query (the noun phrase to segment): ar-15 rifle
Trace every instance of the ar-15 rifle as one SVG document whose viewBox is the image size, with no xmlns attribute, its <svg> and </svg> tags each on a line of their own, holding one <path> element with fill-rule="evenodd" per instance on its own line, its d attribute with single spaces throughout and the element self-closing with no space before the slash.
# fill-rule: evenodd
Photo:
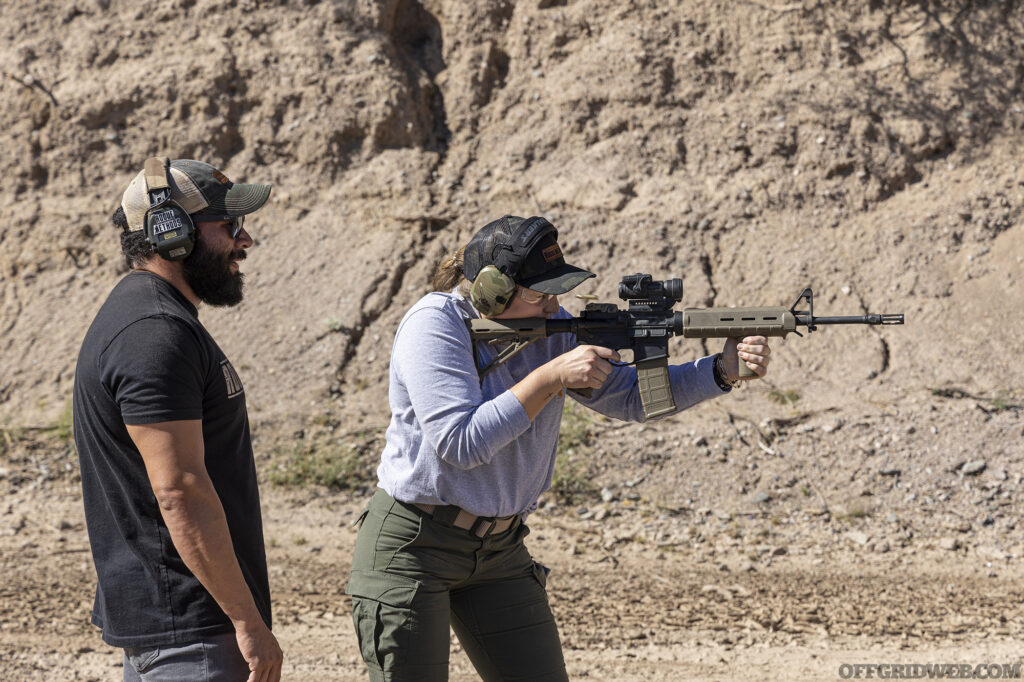
<svg viewBox="0 0 1024 682">
<path fill-rule="evenodd" d="M 538 339 L 556 333 L 574 333 L 580 344 L 595 345 L 615 349 L 631 349 L 637 370 L 639 389 L 645 416 L 651 418 L 674 412 L 676 408 L 670 385 L 668 367 L 668 339 L 674 335 L 686 338 L 742 338 L 753 335 L 784 337 L 791 332 L 803 337 L 796 327 L 804 325 L 809 333 L 815 331 L 818 325 L 837 324 L 895 325 L 904 323 L 904 314 L 870 314 L 858 316 L 815 317 L 813 313 L 813 292 L 806 287 L 791 307 L 688 308 L 680 312 L 671 310 L 682 298 L 683 288 L 681 279 L 654 281 L 649 273 L 624 276 L 618 290 L 619 297 L 628 302 L 628 309 L 622 310 L 613 303 L 589 303 L 578 317 L 567 319 L 524 318 L 518 319 L 467 319 L 472 340 L 486 342 L 495 349 L 496 358 L 483 367 L 478 367 L 481 378 Z M 741 361 L 739 365 L 740 377 L 748 379 L 756 375 Z M 807 310 L 796 310 L 801 301 L 806 301 Z M 586 396 L 590 389 L 577 390 Z"/>
</svg>

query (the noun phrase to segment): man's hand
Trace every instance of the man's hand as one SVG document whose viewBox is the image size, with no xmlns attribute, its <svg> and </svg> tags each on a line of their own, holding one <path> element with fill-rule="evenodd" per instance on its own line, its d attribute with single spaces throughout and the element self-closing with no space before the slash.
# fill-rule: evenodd
<svg viewBox="0 0 1024 682">
<path fill-rule="evenodd" d="M 732 338 L 728 339 L 722 352 L 724 368 L 729 382 L 736 382 L 739 378 L 739 361 L 745 362 L 748 368 L 755 373 L 757 377 L 744 377 L 743 380 L 751 380 L 765 377 L 770 359 L 771 350 L 766 337 L 760 336 L 749 336 L 744 338 L 739 342 Z"/>
<path fill-rule="evenodd" d="M 609 359 L 619 361 L 620 357 L 617 351 L 600 346 L 586 345 L 581 345 L 557 357 L 550 362 L 557 373 L 562 387 L 571 389 L 590 388 L 600 388 L 604 381 L 613 369 Z"/>
<path fill-rule="evenodd" d="M 250 673 L 247 682 L 280 682 L 283 659 L 283 654 L 276 638 L 260 618 L 251 624 L 235 623 L 236 631 L 236 640 L 243 657 L 249 665 Z"/>
</svg>

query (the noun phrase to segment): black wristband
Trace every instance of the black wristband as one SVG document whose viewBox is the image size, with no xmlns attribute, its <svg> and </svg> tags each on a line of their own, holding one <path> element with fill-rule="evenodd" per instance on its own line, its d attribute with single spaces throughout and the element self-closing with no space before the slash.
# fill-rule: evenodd
<svg viewBox="0 0 1024 682">
<path fill-rule="evenodd" d="M 713 365 L 713 376 L 716 383 L 721 390 L 727 392 L 732 390 L 733 386 L 728 381 L 724 373 L 722 365 L 723 362 L 721 353 L 719 353 L 714 356 Z"/>
</svg>

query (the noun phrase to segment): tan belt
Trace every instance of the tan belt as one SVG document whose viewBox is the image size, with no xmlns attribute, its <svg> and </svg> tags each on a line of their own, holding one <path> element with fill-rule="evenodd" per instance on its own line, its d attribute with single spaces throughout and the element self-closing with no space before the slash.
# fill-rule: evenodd
<svg viewBox="0 0 1024 682">
<path fill-rule="evenodd" d="M 477 516 L 457 507 L 442 507 L 447 512 L 452 512 L 457 511 L 450 523 L 454 527 L 469 531 L 472 534 L 480 538 L 484 538 L 492 534 L 499 534 L 509 529 L 519 517 L 518 515 L 494 518 Z M 434 518 L 438 507 L 434 505 L 414 503 L 412 505 L 423 511 Z"/>
</svg>

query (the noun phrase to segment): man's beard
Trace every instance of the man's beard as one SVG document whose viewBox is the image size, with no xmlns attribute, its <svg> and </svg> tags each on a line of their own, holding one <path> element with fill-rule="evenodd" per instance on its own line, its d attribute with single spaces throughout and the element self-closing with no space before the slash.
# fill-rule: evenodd
<svg viewBox="0 0 1024 682">
<path fill-rule="evenodd" d="M 243 300 L 243 286 L 244 274 L 240 272 L 231 272 L 230 262 L 243 260 L 247 255 L 244 250 L 236 250 L 223 254 L 218 254 L 206 247 L 202 239 L 198 236 L 192 252 L 183 262 L 183 278 L 200 300 L 212 306 L 234 306 Z"/>
</svg>

